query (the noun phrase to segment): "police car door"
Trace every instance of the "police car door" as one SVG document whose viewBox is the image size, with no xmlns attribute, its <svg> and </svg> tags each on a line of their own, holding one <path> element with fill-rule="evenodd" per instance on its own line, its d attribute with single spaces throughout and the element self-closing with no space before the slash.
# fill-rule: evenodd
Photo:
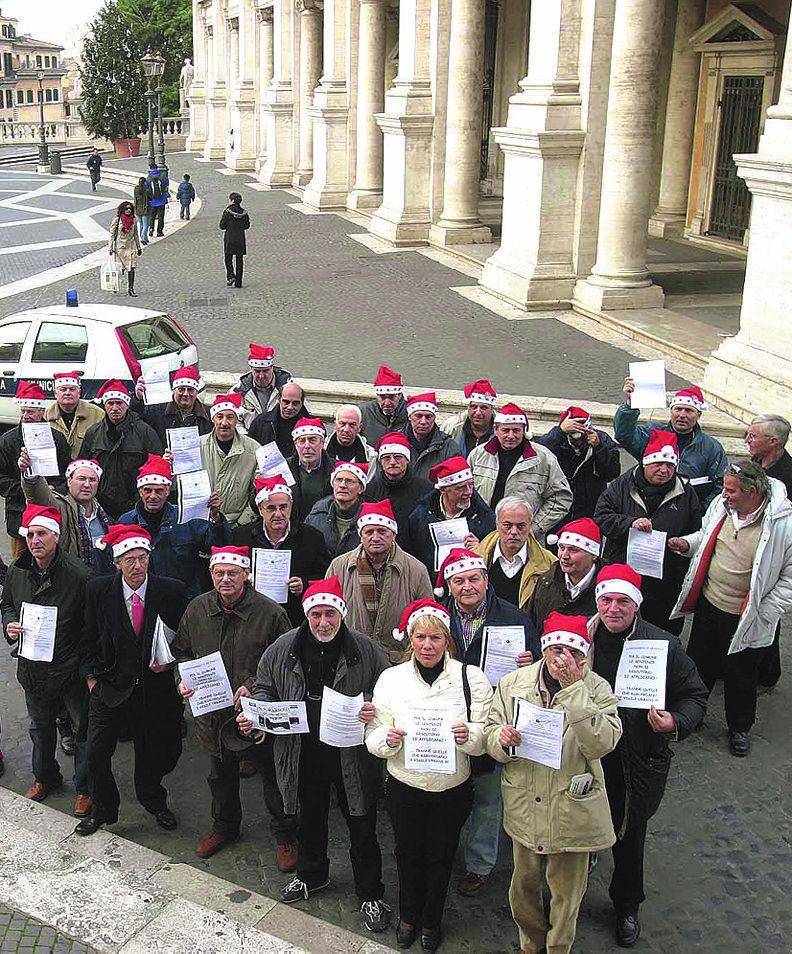
<svg viewBox="0 0 792 954">
<path fill-rule="evenodd" d="M 32 337 L 31 328 L 34 322 L 27 318 L 21 318 L 17 321 L 10 321 L 0 327 L 0 424 L 17 424 L 19 415 L 13 400 L 15 395 L 20 366 L 32 347 Z"/>
<path fill-rule="evenodd" d="M 76 370 L 85 374 L 89 348 L 88 331 L 84 323 L 78 322 L 70 322 L 58 316 L 44 317 L 36 320 L 28 341 L 27 349 L 20 364 L 20 377 L 40 383 L 48 395 L 53 396 L 53 373 Z"/>
</svg>

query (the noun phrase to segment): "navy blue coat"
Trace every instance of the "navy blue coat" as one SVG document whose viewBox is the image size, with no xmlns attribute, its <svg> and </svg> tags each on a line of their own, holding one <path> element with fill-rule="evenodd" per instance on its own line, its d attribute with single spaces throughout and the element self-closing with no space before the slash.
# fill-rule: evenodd
<svg viewBox="0 0 792 954">
<path fill-rule="evenodd" d="M 449 596 L 444 600 L 444 604 L 451 614 L 451 630 L 456 646 L 456 659 L 468 665 L 480 666 L 483 630 L 487 626 L 510 626 L 523 625 L 525 634 L 525 650 L 531 652 L 535 661 L 541 657 L 541 646 L 538 633 L 530 617 L 515 606 L 502 599 L 495 594 L 493 587 L 489 584 L 486 599 L 487 606 L 484 623 L 466 651 L 463 651 L 463 644 L 460 622 L 453 597 Z"/>
</svg>

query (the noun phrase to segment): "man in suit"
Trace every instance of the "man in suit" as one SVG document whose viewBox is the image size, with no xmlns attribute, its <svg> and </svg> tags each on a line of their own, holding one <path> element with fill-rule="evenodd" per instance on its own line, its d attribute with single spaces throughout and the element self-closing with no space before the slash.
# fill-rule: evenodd
<svg viewBox="0 0 792 954">
<path fill-rule="evenodd" d="M 92 814 L 75 827 L 75 833 L 86 836 L 118 820 L 120 796 L 112 771 L 112 757 L 121 733 L 128 725 L 132 732 L 135 756 L 134 784 L 137 798 L 163 829 L 172 830 L 178 823 L 167 805 L 167 794 L 161 779 L 175 768 L 182 750 L 181 729 L 183 705 L 177 693 L 170 667 L 152 662 L 152 641 L 158 619 L 175 632 L 187 607 L 184 584 L 173 579 L 149 575 L 150 533 L 135 525 L 112 525 L 100 542 L 112 548 L 117 573 L 92 579 L 87 585 L 85 629 L 80 649 L 80 671 L 90 690 L 88 725 L 88 744 L 93 806 Z"/>
</svg>

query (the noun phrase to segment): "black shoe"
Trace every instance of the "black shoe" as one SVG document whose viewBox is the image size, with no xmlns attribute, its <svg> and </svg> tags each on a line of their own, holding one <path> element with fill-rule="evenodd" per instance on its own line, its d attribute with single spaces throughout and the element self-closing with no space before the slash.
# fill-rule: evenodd
<svg viewBox="0 0 792 954">
<path fill-rule="evenodd" d="M 90 815 L 79 822 L 74 829 L 74 833 L 81 836 L 88 836 L 93 834 L 97 831 L 104 825 L 110 823 L 100 816 L 94 815 Z"/>
<path fill-rule="evenodd" d="M 729 746 L 731 754 L 737 757 L 745 757 L 749 754 L 751 745 L 749 734 L 746 730 L 742 732 L 730 732 L 729 737 Z"/>
<path fill-rule="evenodd" d="M 134 290 L 130 289 L 128 291 L 128 296 L 131 297 L 138 297 L 137 293 Z"/>
<path fill-rule="evenodd" d="M 1 752 L 0 755 L 0 776 L 4 775 L 5 767 L 4 758 Z"/>
<path fill-rule="evenodd" d="M 428 928 L 422 928 L 421 935 L 421 945 L 424 950 L 430 951 L 434 951 L 438 949 L 442 942 L 442 931 L 440 927 L 430 929 Z"/>
<path fill-rule="evenodd" d="M 75 752 L 75 740 L 73 735 L 65 735 L 67 734 L 61 736 L 60 741 L 60 747 L 64 754 L 71 757 Z"/>
<path fill-rule="evenodd" d="M 235 283 L 235 279 L 227 279 L 227 287 L 230 287 L 234 285 Z"/>
<path fill-rule="evenodd" d="M 616 942 L 618 946 L 625 948 L 633 947 L 637 942 L 640 936 L 640 924 L 636 914 L 617 915 L 615 934 Z"/>
<path fill-rule="evenodd" d="M 156 235 L 158 237 L 163 237 L 164 233 L 162 232 L 157 232 Z"/>
<path fill-rule="evenodd" d="M 404 922 L 400 920 L 397 926 L 396 935 L 396 942 L 398 947 L 402 949 L 410 948 L 414 942 L 416 937 L 416 929 L 414 925 L 408 925 Z"/>
<path fill-rule="evenodd" d="M 154 814 L 156 823 L 162 828 L 169 831 L 177 828 L 177 820 L 174 814 L 167 808 L 164 809 Z"/>
</svg>

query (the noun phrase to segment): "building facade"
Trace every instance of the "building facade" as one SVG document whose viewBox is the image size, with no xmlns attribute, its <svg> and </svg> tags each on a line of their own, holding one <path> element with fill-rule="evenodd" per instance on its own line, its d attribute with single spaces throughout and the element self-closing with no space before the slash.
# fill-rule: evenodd
<svg viewBox="0 0 792 954">
<path fill-rule="evenodd" d="M 45 122 L 56 122 L 65 117 L 63 80 L 67 72 L 62 61 L 63 48 L 55 44 L 18 34 L 18 21 L 14 18 L 4 17 L 0 10 L 0 123 L 15 122 L 39 122 L 40 114 L 39 101 L 43 101 Z"/>
<path fill-rule="evenodd" d="M 689 237 L 749 256 L 740 333 L 715 353 L 705 379 L 713 399 L 727 409 L 744 409 L 753 376 L 769 364 L 785 396 L 772 402 L 792 413 L 792 365 L 782 355 L 779 324 L 770 312 L 792 309 L 792 257 L 789 246 L 792 198 L 792 56 L 788 52 L 789 0 L 377 0 L 194 0 L 194 80 L 189 92 L 191 131 L 188 147 L 272 186 L 297 188 L 311 207 L 355 210 L 373 234 L 398 245 L 480 246 L 475 257 L 486 260 L 479 284 L 487 291 L 525 309 L 571 307 L 585 314 L 663 306 L 663 289 L 652 281 L 647 264 L 647 236 Z M 730 383 L 743 376 L 745 385 L 738 400 Z M 759 278 L 769 286 L 754 296 L 751 284 Z"/>
</svg>

